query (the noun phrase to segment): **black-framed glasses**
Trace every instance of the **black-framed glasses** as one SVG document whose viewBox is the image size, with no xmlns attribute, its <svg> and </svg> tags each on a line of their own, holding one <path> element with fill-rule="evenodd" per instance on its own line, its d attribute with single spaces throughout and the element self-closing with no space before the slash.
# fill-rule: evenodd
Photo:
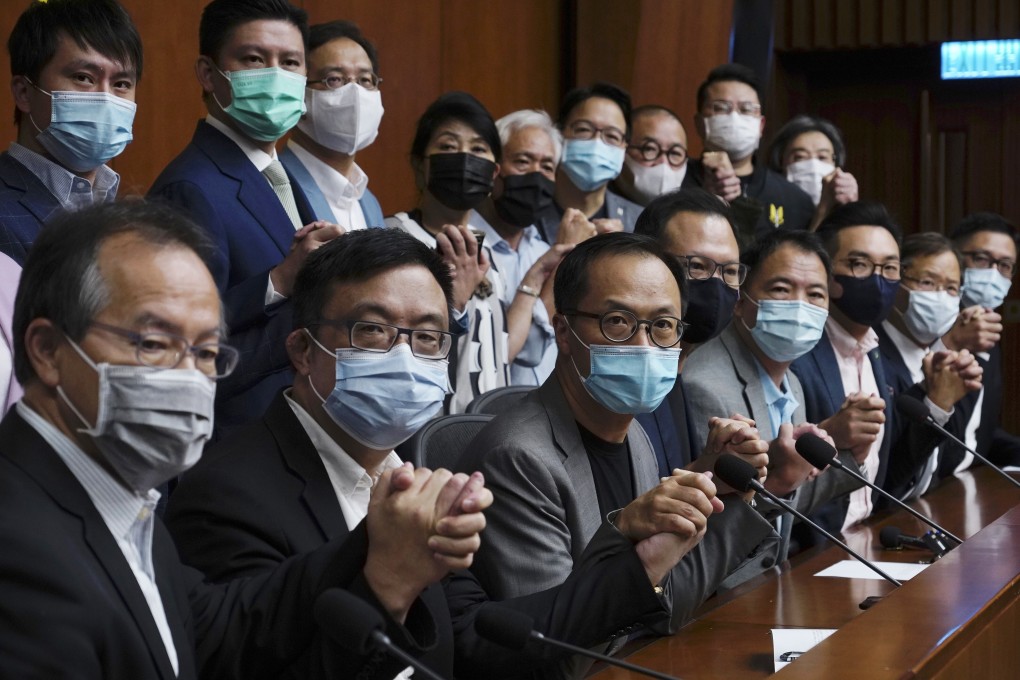
<svg viewBox="0 0 1020 680">
<path fill-rule="evenodd" d="M 655 345 L 662 348 L 671 348 L 679 342 L 687 325 L 675 316 L 662 316 L 651 319 L 639 319 L 634 313 L 624 310 L 613 310 L 598 314 L 574 309 L 562 312 L 566 316 L 577 316 L 599 320 L 601 334 L 609 341 L 615 343 L 622 343 L 632 339 L 642 324 L 646 327 L 648 336 Z"/>
<path fill-rule="evenodd" d="M 919 278 L 903 274 L 900 279 L 914 284 L 913 290 L 928 292 L 943 291 L 947 292 L 950 296 L 957 297 L 961 294 L 961 286 L 956 283 L 948 283 L 928 277 L 923 278 Z"/>
<path fill-rule="evenodd" d="M 748 269 L 747 265 L 737 262 L 731 262 L 719 263 L 710 258 L 699 256 L 676 256 L 682 268 L 689 279 L 698 280 L 706 280 L 712 278 L 718 271 L 726 284 L 734 288 L 741 286 L 746 278 Z"/>
<path fill-rule="evenodd" d="M 379 322 L 344 319 L 324 319 L 317 321 L 314 325 L 326 325 L 347 330 L 351 346 L 361 350 L 375 352 L 388 352 L 395 344 L 400 335 L 408 335 L 412 355 L 425 359 L 436 360 L 446 359 L 451 350 L 454 337 L 452 333 L 437 330 L 405 328 Z"/>
<path fill-rule="evenodd" d="M 897 260 L 893 260 L 879 264 L 866 257 L 852 257 L 841 260 L 848 264 L 853 277 L 862 279 L 877 274 L 890 281 L 899 281 L 901 277 L 901 263 Z"/>
<path fill-rule="evenodd" d="M 641 144 L 628 146 L 628 149 L 637 151 L 641 158 L 645 161 L 650 162 L 655 161 L 665 154 L 667 162 L 673 167 L 679 167 L 685 163 L 687 159 L 687 151 L 681 144 L 675 144 L 667 149 L 662 147 L 659 143 L 653 140 L 645 140 Z"/>
<path fill-rule="evenodd" d="M 711 111 L 712 115 L 729 115 L 735 110 L 742 115 L 755 116 L 760 116 L 761 112 L 761 105 L 754 102 L 748 101 L 733 102 L 728 100 L 714 100 L 708 103 L 708 107 Z"/>
<path fill-rule="evenodd" d="M 308 80 L 307 85 L 319 84 L 323 85 L 326 89 L 335 90 L 353 82 L 365 89 L 371 91 L 377 90 L 383 79 L 373 72 L 363 72 L 355 76 L 351 76 L 341 73 L 335 74 L 331 74 L 320 80 Z"/>
<path fill-rule="evenodd" d="M 93 320 L 91 326 L 128 339 L 134 347 L 137 360 L 139 364 L 153 368 L 164 369 L 173 369 L 180 365 L 187 354 L 191 354 L 197 369 L 211 379 L 217 380 L 229 376 L 236 367 L 239 359 L 238 350 L 217 340 L 192 345 L 184 337 L 174 334 L 162 332 L 137 332 Z"/>
<path fill-rule="evenodd" d="M 582 119 L 572 122 L 568 128 L 572 139 L 587 140 L 600 136 L 605 143 L 611 146 L 618 147 L 625 147 L 627 142 L 625 132 L 614 126 L 597 127 L 590 121 Z"/>
<path fill-rule="evenodd" d="M 966 257 L 973 268 L 987 269 L 994 267 L 998 270 L 1000 274 L 1006 278 L 1012 278 L 1016 270 L 1016 263 L 1013 259 L 1005 258 L 995 259 L 988 251 L 980 250 L 962 251 L 962 254 Z"/>
</svg>

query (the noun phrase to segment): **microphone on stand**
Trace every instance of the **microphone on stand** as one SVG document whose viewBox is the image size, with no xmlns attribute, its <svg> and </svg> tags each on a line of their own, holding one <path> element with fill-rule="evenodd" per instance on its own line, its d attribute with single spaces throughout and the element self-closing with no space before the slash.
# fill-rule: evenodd
<svg viewBox="0 0 1020 680">
<path fill-rule="evenodd" d="M 943 537 L 938 531 L 932 530 L 919 537 L 904 534 L 900 528 L 890 525 L 882 528 L 880 532 L 880 542 L 883 547 L 890 549 L 899 549 L 905 546 L 931 551 L 939 558 L 946 554 L 954 546 L 948 546 Z"/>
</svg>

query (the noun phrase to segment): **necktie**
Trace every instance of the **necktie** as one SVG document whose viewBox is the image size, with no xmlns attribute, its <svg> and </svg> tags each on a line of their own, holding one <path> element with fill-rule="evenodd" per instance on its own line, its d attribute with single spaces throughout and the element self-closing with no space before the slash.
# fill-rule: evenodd
<svg viewBox="0 0 1020 680">
<path fill-rule="evenodd" d="M 272 187 L 288 215 L 295 230 L 299 229 L 303 226 L 297 208 L 292 188 L 287 175 L 281 163 L 274 159 L 262 172 Z"/>
</svg>

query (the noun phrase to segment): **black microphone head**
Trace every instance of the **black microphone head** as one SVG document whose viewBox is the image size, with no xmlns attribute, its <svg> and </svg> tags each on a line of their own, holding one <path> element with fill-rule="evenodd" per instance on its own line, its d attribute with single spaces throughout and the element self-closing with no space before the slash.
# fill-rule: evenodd
<svg viewBox="0 0 1020 680">
<path fill-rule="evenodd" d="M 739 492 L 744 492 L 752 490 L 751 483 L 759 478 L 757 469 L 749 463 L 732 454 L 723 454 L 718 457 L 714 466 L 714 472 L 722 481 Z"/>
<path fill-rule="evenodd" d="M 381 614 L 362 599 L 340 588 L 331 588 L 322 593 L 317 599 L 313 610 L 314 618 L 327 637 L 344 648 L 360 655 L 368 654 L 374 647 L 372 637 L 375 632 L 384 630 L 385 626 Z"/>
<path fill-rule="evenodd" d="M 903 415 L 912 421 L 923 423 L 927 422 L 930 414 L 930 409 L 921 401 L 904 393 L 896 397 L 896 409 Z"/>
<path fill-rule="evenodd" d="M 883 547 L 888 548 L 898 548 L 902 546 L 902 530 L 895 526 L 887 525 L 880 530 L 880 542 Z"/>
<path fill-rule="evenodd" d="M 807 461 L 813 466 L 818 469 L 823 469 L 828 465 L 840 463 L 836 458 L 837 452 L 831 445 L 821 438 L 814 434 L 810 433 L 805 433 L 796 440 L 795 447 L 796 451 Z"/>
<path fill-rule="evenodd" d="M 481 607 L 476 616 L 474 624 L 476 630 L 479 635 L 488 640 L 504 647 L 515 650 L 523 649 L 529 640 L 533 630 L 534 622 L 532 618 L 523 612 L 493 603 L 489 603 Z"/>
</svg>

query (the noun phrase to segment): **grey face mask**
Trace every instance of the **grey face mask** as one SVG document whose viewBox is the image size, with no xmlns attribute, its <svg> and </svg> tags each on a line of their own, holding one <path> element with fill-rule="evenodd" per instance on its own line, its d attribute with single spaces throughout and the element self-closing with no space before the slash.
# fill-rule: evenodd
<svg viewBox="0 0 1020 680">
<path fill-rule="evenodd" d="M 75 342 L 67 340 L 99 377 L 99 400 L 95 426 L 91 426 L 58 385 L 58 394 L 84 425 L 77 430 L 92 437 L 101 453 L 125 483 L 137 493 L 144 493 L 192 467 L 200 459 L 204 445 L 212 433 L 215 391 L 215 383 L 198 370 L 158 369 L 142 366 L 95 364 Z"/>
</svg>

